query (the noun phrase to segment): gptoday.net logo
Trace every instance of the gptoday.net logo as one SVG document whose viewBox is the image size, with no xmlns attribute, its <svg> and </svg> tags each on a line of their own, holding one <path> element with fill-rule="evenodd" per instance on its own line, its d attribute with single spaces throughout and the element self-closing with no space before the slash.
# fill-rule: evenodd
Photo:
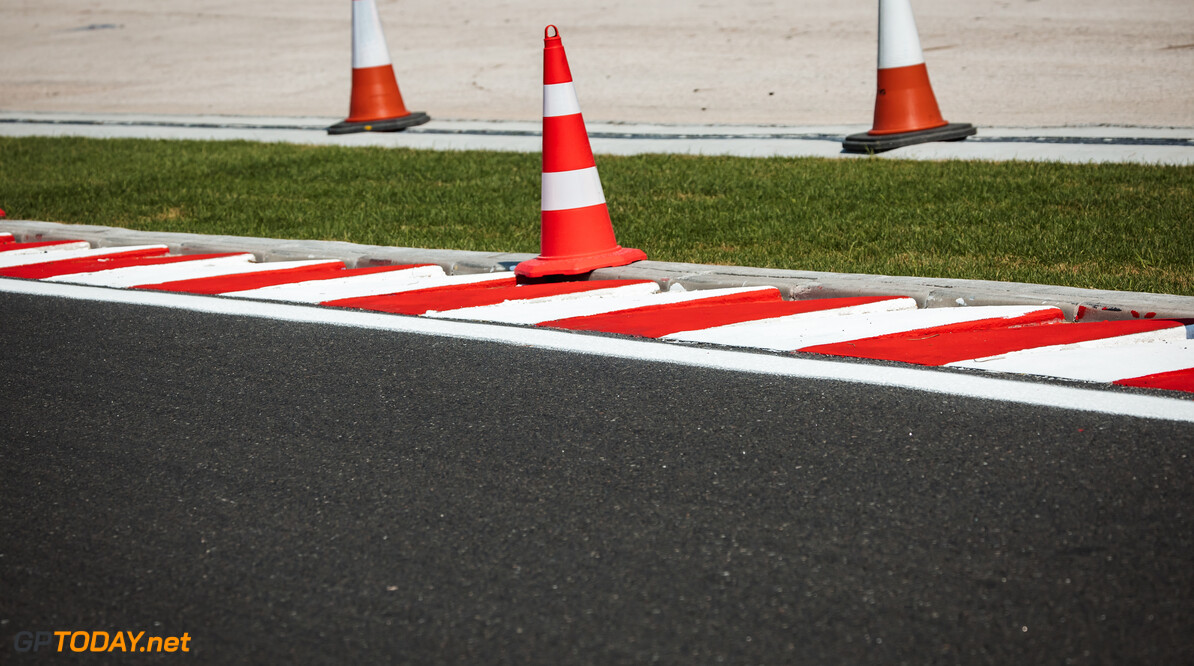
<svg viewBox="0 0 1194 666">
<path fill-rule="evenodd" d="M 49 651 L 66 652 L 189 652 L 190 633 L 184 633 L 181 637 L 145 636 L 145 632 L 119 631 L 112 632 L 98 631 L 20 631 L 14 636 L 13 645 L 16 652 L 21 653 L 37 652 L 45 649 Z"/>
</svg>

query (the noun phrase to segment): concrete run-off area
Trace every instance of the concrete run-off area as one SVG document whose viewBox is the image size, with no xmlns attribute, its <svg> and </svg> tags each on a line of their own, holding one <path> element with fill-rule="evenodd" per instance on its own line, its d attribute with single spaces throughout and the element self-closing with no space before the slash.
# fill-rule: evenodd
<svg viewBox="0 0 1194 666">
<path fill-rule="evenodd" d="M 601 122 L 808 126 L 865 125 L 871 121 L 875 85 L 877 19 L 875 2 L 760 1 L 723 3 L 670 0 L 649 3 L 515 0 L 496 4 L 455 0 L 377 0 L 383 27 L 406 104 L 437 119 L 531 121 L 540 118 L 541 40 L 545 24 L 559 25 L 587 120 Z M 145 113 L 338 117 L 347 112 L 350 86 L 351 36 L 349 2 L 262 0 L 254 3 L 188 0 L 151 4 L 129 0 L 11 0 L 0 5 L 0 111 Z M 1194 14 L 1188 0 L 974 0 L 916 0 L 912 3 L 932 83 L 946 119 L 990 127 L 1114 125 L 1140 127 L 1194 127 Z"/>
</svg>

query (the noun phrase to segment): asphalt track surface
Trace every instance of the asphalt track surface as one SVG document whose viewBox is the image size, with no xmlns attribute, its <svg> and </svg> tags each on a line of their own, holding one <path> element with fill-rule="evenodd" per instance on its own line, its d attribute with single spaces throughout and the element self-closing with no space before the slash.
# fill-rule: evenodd
<svg viewBox="0 0 1194 666">
<path fill-rule="evenodd" d="M 1187 663 L 1194 659 L 1194 502 L 1188 425 L 820 381 L 786 379 L 397 333 L 0 293 L 2 448 L 0 606 L 4 662 L 38 661 L 11 651 L 18 630 L 123 630 L 192 637 L 190 660 L 206 663 L 645 663 Z"/>
</svg>

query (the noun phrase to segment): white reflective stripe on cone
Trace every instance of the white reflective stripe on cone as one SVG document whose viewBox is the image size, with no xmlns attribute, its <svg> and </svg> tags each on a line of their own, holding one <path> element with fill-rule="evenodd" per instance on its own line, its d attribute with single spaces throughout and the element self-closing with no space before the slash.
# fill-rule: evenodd
<svg viewBox="0 0 1194 666">
<path fill-rule="evenodd" d="M 200 259 L 163 264 L 124 267 L 85 273 L 68 274 L 45 278 L 46 281 L 112 287 L 130 287 L 174 281 L 233 274 L 258 270 L 267 264 L 254 264 L 254 256 L 250 253 L 221 257 Z"/>
<path fill-rule="evenodd" d="M 74 259 L 89 259 L 147 249 L 168 249 L 165 245 L 111 247 L 44 253 L 33 255 L 18 255 L 6 256 L 10 253 L 0 254 L 0 268 L 28 265 Z"/>
<path fill-rule="evenodd" d="M 543 86 L 543 117 L 557 117 L 577 114 L 581 113 L 579 102 L 572 82 L 553 84 L 547 84 Z"/>
<path fill-rule="evenodd" d="M 519 324 L 532 324 L 559 319 L 593 315 L 647 305 L 648 298 L 659 291 L 658 283 L 640 283 L 532 299 L 507 301 L 503 303 L 464 308 L 440 312 L 427 312 L 425 317 Z"/>
<path fill-rule="evenodd" d="M 440 266 L 418 266 L 407 269 L 285 284 L 240 291 L 224 293 L 223 296 L 298 303 L 318 303 L 335 300 L 396 293 L 451 284 Z M 492 280 L 506 273 L 482 274 Z"/>
<path fill-rule="evenodd" d="M 888 69 L 923 64 L 924 58 L 915 22 L 910 5 L 909 0 L 879 0 L 878 69 Z"/>
<path fill-rule="evenodd" d="M 738 324 L 666 336 L 671 339 L 785 351 L 790 351 L 818 345 L 835 343 L 986 319 L 1010 318 L 1052 308 L 1037 306 L 984 306 L 976 307 L 936 308 L 920 310 L 835 316 L 821 312 L 810 313 L 771 320 Z"/>
<path fill-rule="evenodd" d="M 596 166 L 590 168 L 559 172 L 542 172 L 541 211 L 567 210 L 606 203 L 598 173 Z"/>
<path fill-rule="evenodd" d="M 391 59 L 381 26 L 378 11 L 374 0 L 352 0 L 353 18 L 352 29 L 353 51 L 352 68 L 359 69 L 388 65 L 392 64 Z"/>
</svg>

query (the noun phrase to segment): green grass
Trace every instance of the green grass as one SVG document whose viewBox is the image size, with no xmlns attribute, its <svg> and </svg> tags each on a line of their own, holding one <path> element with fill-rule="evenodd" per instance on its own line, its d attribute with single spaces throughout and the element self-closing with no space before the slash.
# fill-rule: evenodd
<svg viewBox="0 0 1194 666">
<path fill-rule="evenodd" d="M 986 279 L 1194 295 L 1194 167 L 897 161 L 893 160 L 759 159 L 652 155 L 627 157 L 598 156 L 598 165 L 620 244 L 644 249 L 655 260 L 828 271 Z M 535 253 L 538 249 L 539 155 L 527 154 L 320 147 L 229 142 L 0 138 L 0 204 L 10 218 L 106 225 L 149 230 L 350 241 L 369 244 Z"/>
</svg>

